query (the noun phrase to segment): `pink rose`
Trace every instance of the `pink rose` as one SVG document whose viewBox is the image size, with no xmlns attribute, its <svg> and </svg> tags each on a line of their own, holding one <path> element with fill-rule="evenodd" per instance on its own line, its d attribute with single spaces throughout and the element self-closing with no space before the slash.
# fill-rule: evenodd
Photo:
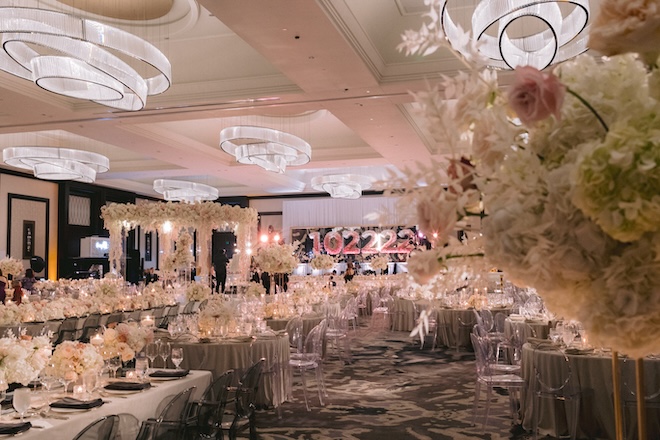
<svg viewBox="0 0 660 440">
<path fill-rule="evenodd" d="M 560 110 L 564 100 L 566 89 L 556 76 L 548 73 L 544 73 L 535 68 L 528 66 L 515 68 L 515 79 L 508 96 L 509 104 L 523 124 L 529 126 L 552 115 L 560 120 Z"/>
</svg>

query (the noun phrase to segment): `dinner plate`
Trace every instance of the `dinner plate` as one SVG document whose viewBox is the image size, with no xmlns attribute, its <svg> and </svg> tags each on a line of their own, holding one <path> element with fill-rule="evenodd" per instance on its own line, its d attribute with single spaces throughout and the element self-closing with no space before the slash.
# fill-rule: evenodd
<svg viewBox="0 0 660 440">
<path fill-rule="evenodd" d="M 77 413 L 89 411 L 99 407 L 91 408 L 64 408 L 50 407 L 49 411 L 60 413 Z"/>
<path fill-rule="evenodd" d="M 103 392 L 109 394 L 125 395 L 130 394 L 135 394 L 139 393 L 144 390 L 118 390 L 104 389 Z"/>
</svg>

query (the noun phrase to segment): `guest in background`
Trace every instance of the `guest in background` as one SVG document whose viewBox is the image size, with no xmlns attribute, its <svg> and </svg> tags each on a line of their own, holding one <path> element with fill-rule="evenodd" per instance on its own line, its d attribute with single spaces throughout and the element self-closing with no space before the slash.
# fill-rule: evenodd
<svg viewBox="0 0 660 440">
<path fill-rule="evenodd" d="M 353 267 L 353 263 L 352 262 L 348 262 L 346 271 L 344 275 L 344 281 L 346 282 L 350 282 L 353 278 L 355 274 L 355 271 Z"/>
<path fill-rule="evenodd" d="M 251 281 L 253 282 L 260 283 L 260 278 L 259 271 L 255 268 L 253 267 L 251 270 Z"/>
<path fill-rule="evenodd" d="M 7 278 L 3 276 L 2 271 L 1 269 L 0 271 L 0 301 L 4 304 L 5 304 L 6 296 L 6 292 L 5 290 L 8 284 Z"/>
<path fill-rule="evenodd" d="M 35 282 L 37 281 L 32 269 L 28 268 L 26 270 L 24 278 L 21 280 L 22 286 L 25 289 L 31 292 L 33 291 L 34 287 L 33 287 Z"/>
<path fill-rule="evenodd" d="M 20 305 L 22 302 L 23 296 L 22 285 L 20 280 L 14 279 L 11 284 L 13 291 L 13 296 L 12 300 L 16 305 Z"/>
<path fill-rule="evenodd" d="M 221 250 L 214 260 L 213 262 L 216 274 L 217 281 L 216 288 L 216 292 L 217 294 L 220 290 L 223 294 L 225 291 L 227 276 L 227 265 L 229 261 L 225 249 L 221 249 Z"/>
<path fill-rule="evenodd" d="M 265 271 L 261 273 L 261 282 L 264 287 L 266 291 L 266 295 L 270 293 L 270 288 L 271 284 L 270 277 L 269 273 Z"/>
</svg>

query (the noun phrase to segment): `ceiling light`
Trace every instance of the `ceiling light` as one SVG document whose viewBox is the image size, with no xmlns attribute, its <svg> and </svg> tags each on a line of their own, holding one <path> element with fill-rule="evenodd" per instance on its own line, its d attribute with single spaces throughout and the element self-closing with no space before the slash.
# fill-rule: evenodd
<svg viewBox="0 0 660 440">
<path fill-rule="evenodd" d="M 136 36 L 120 29 L 65 13 L 30 7 L 0 6 L 0 34 L 3 43 L 0 52 L 0 69 L 21 78 L 33 81 L 40 87 L 49 91 L 74 98 L 85 99 L 118 109 L 133 111 L 144 109 L 147 96 L 162 93 L 171 86 L 171 66 L 169 60 L 155 46 Z M 140 71 L 149 68 L 155 75 L 145 78 L 120 57 L 132 59 Z"/>
<path fill-rule="evenodd" d="M 237 162 L 244 164 L 252 164 L 257 165 L 269 171 L 284 173 L 286 167 L 307 164 L 311 158 L 311 147 L 306 141 L 294 135 L 274 129 L 254 126 L 233 126 L 223 129 L 220 133 L 220 145 L 223 151 L 235 156 Z"/>
<path fill-rule="evenodd" d="M 512 69 L 518 66 L 528 65 L 541 69 L 574 57 L 587 50 L 588 32 L 585 32 L 590 14 L 589 0 L 481 0 L 474 9 L 471 19 L 473 39 L 478 43 L 479 50 L 490 66 L 505 69 Z M 451 18 L 448 3 L 459 3 L 463 7 L 463 0 L 436 0 L 438 16 L 431 13 L 431 17 L 440 22 L 440 26 L 451 46 L 465 57 L 470 59 L 470 42 L 465 40 L 461 26 Z"/>
<path fill-rule="evenodd" d="M 102 173 L 109 170 L 109 161 L 107 157 L 93 152 L 61 148 L 33 146 L 11 147 L 3 150 L 3 161 L 8 165 L 19 168 L 32 170 L 35 177 L 46 180 L 74 180 L 89 183 L 95 182 L 97 173 Z"/>
<path fill-rule="evenodd" d="M 371 187 L 371 180 L 365 176 L 350 174 L 338 174 L 334 175 L 315 176 L 311 181 L 311 185 L 315 190 L 328 192 L 334 198 L 358 199 L 361 195 L 362 191 Z"/>
<path fill-rule="evenodd" d="M 204 200 L 216 200 L 219 195 L 218 189 L 208 185 L 186 181 L 163 179 L 156 179 L 153 184 L 154 190 L 164 196 L 165 200 L 172 201 L 179 201 L 191 203 Z"/>
</svg>

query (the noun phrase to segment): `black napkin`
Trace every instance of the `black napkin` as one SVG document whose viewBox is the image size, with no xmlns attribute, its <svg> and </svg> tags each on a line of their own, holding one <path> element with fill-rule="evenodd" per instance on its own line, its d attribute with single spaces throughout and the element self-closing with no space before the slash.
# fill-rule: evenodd
<svg viewBox="0 0 660 440">
<path fill-rule="evenodd" d="M 189 373 L 189 370 L 169 369 L 171 370 L 157 370 L 148 375 L 151 377 L 158 378 L 186 377 Z"/>
<path fill-rule="evenodd" d="M 69 397 L 65 397 L 50 404 L 50 406 L 54 408 L 73 409 L 88 409 L 95 408 L 100 406 L 104 403 L 100 398 L 92 400 L 85 401 Z"/>
<path fill-rule="evenodd" d="M 108 390 L 125 391 L 135 391 L 144 390 L 150 388 L 151 384 L 148 382 L 135 382 L 117 381 L 119 382 L 114 382 L 107 385 L 104 388 Z"/>
<path fill-rule="evenodd" d="M 0 434 L 5 435 L 13 435 L 29 430 L 32 426 L 30 422 L 26 422 L 22 423 L 0 423 Z"/>
</svg>

